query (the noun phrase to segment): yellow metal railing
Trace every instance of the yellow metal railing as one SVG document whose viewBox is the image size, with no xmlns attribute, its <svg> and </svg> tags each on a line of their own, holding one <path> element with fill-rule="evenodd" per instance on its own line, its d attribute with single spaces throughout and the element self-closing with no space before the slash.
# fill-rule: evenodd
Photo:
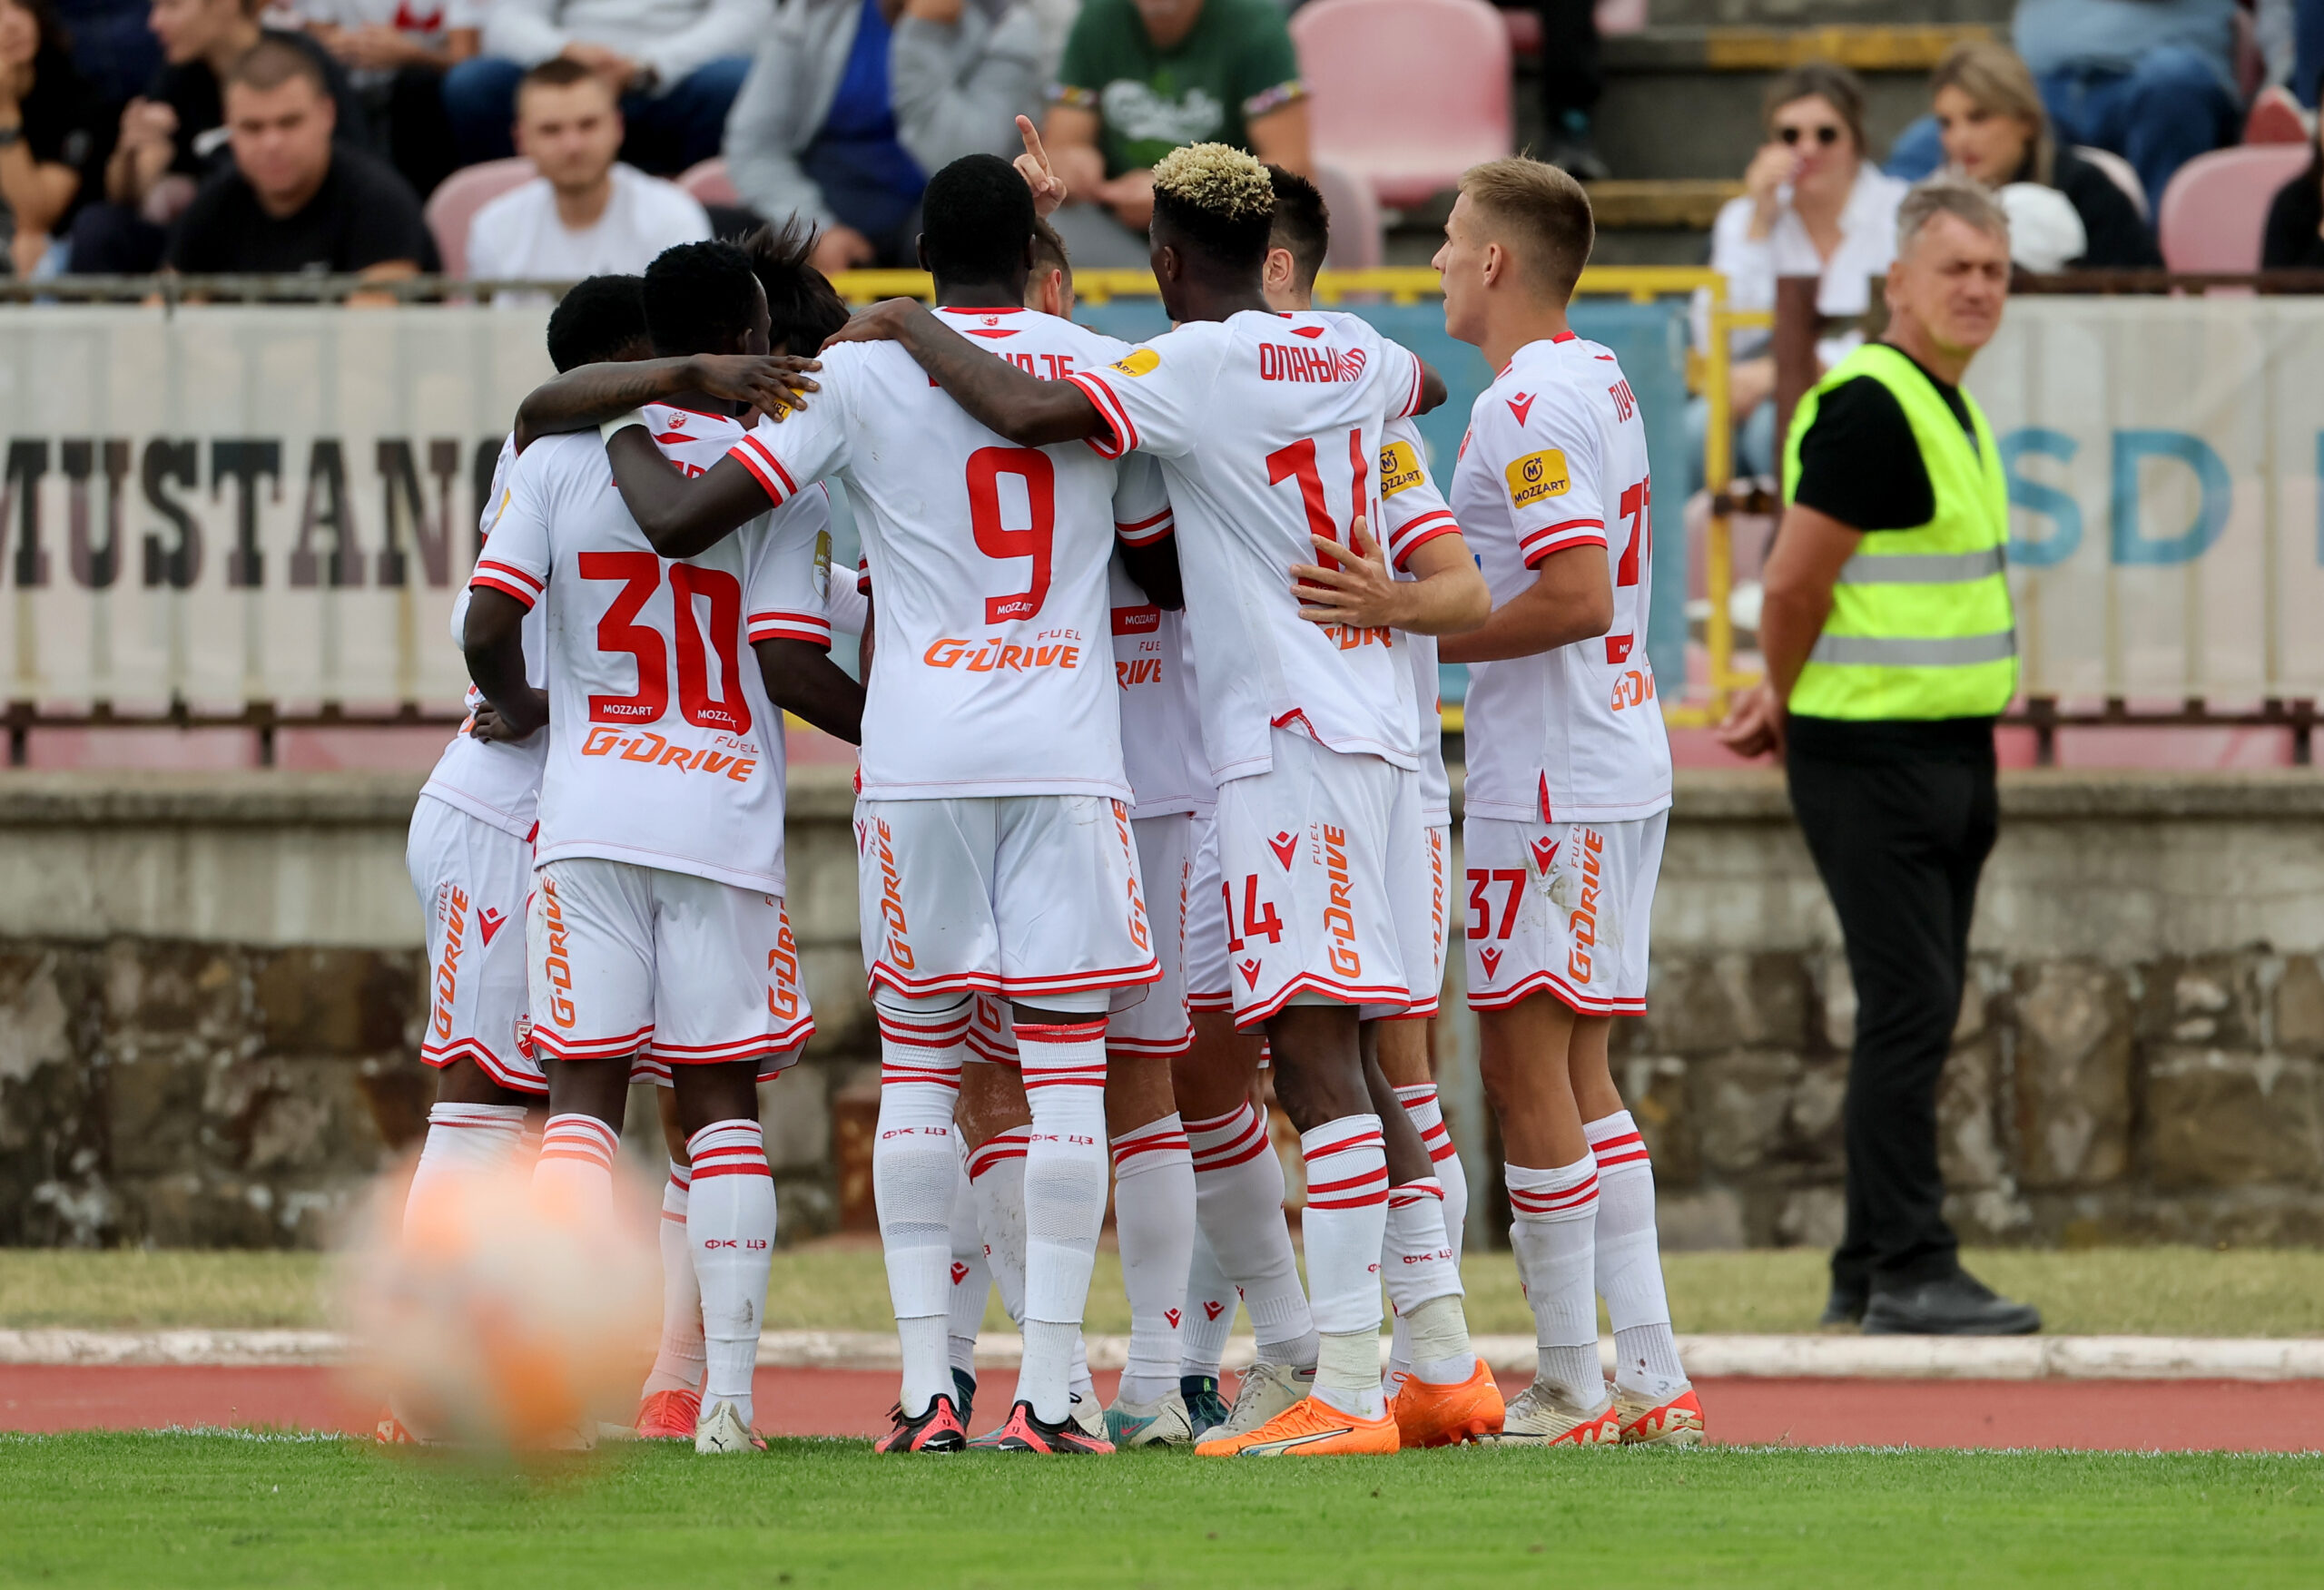
<svg viewBox="0 0 2324 1590">
<path fill-rule="evenodd" d="M 1724 716 L 1732 692 L 1757 681 L 1734 670 L 1730 599 L 1733 575 L 1731 530 L 1726 502 L 1732 472 L 1732 419 L 1728 407 L 1729 346 L 1732 331 L 1771 325 L 1768 313 L 1728 309 L 1724 278 L 1706 268 L 1640 266 L 1586 269 L 1576 286 L 1579 294 L 1625 297 L 1637 303 L 1702 290 L 1709 295 L 1709 343 L 1699 366 L 1709 408 L 1704 470 L 1713 505 L 1706 540 L 1708 700 L 1665 702 L 1666 721 L 1692 726 L 1717 722 Z M 1441 294 L 1437 273 L 1424 267 L 1323 272 L 1313 295 L 1324 306 L 1364 297 L 1403 305 L 1421 302 Z M 932 298 L 931 279 L 912 270 L 846 272 L 832 279 L 837 290 L 851 303 L 862 304 L 891 297 Z M 1075 273 L 1075 296 L 1085 304 L 1156 295 L 1159 288 L 1149 270 L 1093 270 Z M 1458 706 L 1446 707 L 1446 727 L 1457 731 L 1462 725 Z"/>
</svg>

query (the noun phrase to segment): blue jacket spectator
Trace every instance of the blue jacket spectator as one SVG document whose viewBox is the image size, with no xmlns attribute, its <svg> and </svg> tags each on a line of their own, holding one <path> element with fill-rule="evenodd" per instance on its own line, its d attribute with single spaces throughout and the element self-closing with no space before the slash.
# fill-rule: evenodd
<svg viewBox="0 0 2324 1590">
<path fill-rule="evenodd" d="M 749 67 L 749 55 L 770 22 L 769 0 L 494 0 L 485 23 L 482 55 L 454 65 L 444 76 L 443 101 L 462 159 L 468 162 L 510 156 L 516 89 L 526 70 L 553 57 L 574 60 L 598 74 L 618 96 L 629 136 L 623 153 L 629 163 L 659 174 L 674 174 L 717 154 L 726 116 Z"/>
<path fill-rule="evenodd" d="M 930 173 L 970 152 L 1009 153 L 1019 146 L 1012 118 L 1034 112 L 1039 97 L 1041 34 L 1034 13 L 1008 0 L 782 0 L 728 123 L 725 146 L 729 174 L 744 202 L 774 223 L 797 215 L 822 227 L 813 261 L 826 275 L 862 265 L 911 265 L 921 193 Z"/>
<path fill-rule="evenodd" d="M 2235 0 L 2019 0 L 2012 27 L 2014 46 L 2035 77 L 2059 143 L 2093 146 L 2124 156 L 2137 172 L 2153 210 L 2172 173 L 2195 156 L 2234 141 L 2240 104 L 2233 63 Z M 1887 169 L 1895 175 L 1915 182 L 1936 169 L 1945 158 L 1933 116 L 1915 123 L 1895 142 Z"/>
</svg>

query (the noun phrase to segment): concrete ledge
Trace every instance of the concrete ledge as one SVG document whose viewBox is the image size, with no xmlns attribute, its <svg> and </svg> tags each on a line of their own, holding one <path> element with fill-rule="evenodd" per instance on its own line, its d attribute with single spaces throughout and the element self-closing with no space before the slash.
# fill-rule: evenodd
<svg viewBox="0 0 2324 1590">
<path fill-rule="evenodd" d="M 2079 771 L 2043 770 L 2005 770 L 1999 778 L 2004 820 L 2264 820 L 2305 821 L 2324 820 L 2324 776 L 2308 769 L 2231 771 Z M 1781 770 L 1689 769 L 1675 773 L 1673 822 L 1793 822 L 1793 817 Z"/>
<path fill-rule="evenodd" d="M 1727 1335 L 1679 1337 L 1679 1350 L 1690 1375 L 1699 1379 L 1742 1379 L 2031 1380 L 2143 1380 L 2222 1379 L 2256 1382 L 2324 1379 L 2324 1340 L 2102 1337 L 1946 1338 Z M 340 1333 L 317 1330 L 173 1330 L 126 1333 L 50 1330 L 0 1331 L 0 1365 L 114 1365 L 251 1366 L 336 1363 L 349 1356 L 350 1340 Z M 761 1340 L 758 1363 L 772 1367 L 867 1370 L 898 1368 L 898 1343 L 891 1332 L 769 1331 Z M 1473 1345 L 1498 1373 L 1530 1374 L 1536 1359 L 1533 1340 L 1517 1336 L 1480 1336 Z M 986 1332 L 978 1339 L 977 1362 L 987 1367 L 1013 1368 L 1022 1357 L 1020 1337 Z M 1096 1335 L 1086 1343 L 1092 1369 L 1118 1369 L 1126 1363 L 1128 1338 Z M 1225 1368 L 1246 1369 L 1256 1355 L 1251 1337 L 1235 1337 L 1226 1344 Z M 1615 1349 L 1610 1338 L 1600 1342 L 1601 1357 L 1610 1373 Z"/>
</svg>

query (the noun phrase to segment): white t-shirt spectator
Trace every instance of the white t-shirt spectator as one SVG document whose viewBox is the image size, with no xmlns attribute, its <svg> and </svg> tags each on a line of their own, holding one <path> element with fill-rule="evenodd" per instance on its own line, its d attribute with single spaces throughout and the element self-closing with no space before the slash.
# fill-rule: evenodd
<svg viewBox="0 0 2324 1590">
<path fill-rule="evenodd" d="M 623 163 L 612 167 L 613 194 L 596 225 L 581 231 L 569 230 L 560 221 L 551 183 L 538 177 L 487 203 L 473 218 L 468 242 L 468 275 L 474 280 L 517 279 L 566 280 L 609 273 L 639 274 L 656 255 L 675 244 L 708 240 L 712 234 L 708 217 L 701 203 L 675 183 L 646 175 Z"/>
<path fill-rule="evenodd" d="M 376 25 L 389 26 L 430 50 L 443 49 L 452 30 L 483 28 L 488 0 L 300 0 L 294 9 L 304 23 L 330 25 L 350 32 Z"/>
<path fill-rule="evenodd" d="M 1829 260 L 1822 260 L 1791 202 L 1788 187 L 1779 191 L 1779 210 L 1768 237 L 1752 239 L 1753 201 L 1747 194 L 1726 201 L 1714 222 L 1710 266 L 1727 279 L 1729 309 L 1772 310 L 1777 277 L 1819 276 L 1817 308 L 1822 316 L 1843 319 L 1863 314 L 1869 306 L 1871 279 L 1885 273 L 1894 256 L 1896 211 L 1910 185 L 1883 172 L 1867 159 L 1862 162 L 1839 218 L 1841 239 Z M 1731 358 L 1740 360 L 1768 351 L 1771 332 L 1740 329 L 1733 334 Z M 1862 339 L 1851 332 L 1819 341 L 1818 357 L 1827 368 L 1846 356 Z M 1694 305 L 1694 340 L 1699 348 L 1708 344 L 1709 297 L 1699 291 Z"/>
</svg>

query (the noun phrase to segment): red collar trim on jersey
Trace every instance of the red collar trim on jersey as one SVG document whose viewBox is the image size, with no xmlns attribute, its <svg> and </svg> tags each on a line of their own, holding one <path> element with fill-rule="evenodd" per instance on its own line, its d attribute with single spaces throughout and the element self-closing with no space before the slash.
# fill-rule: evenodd
<svg viewBox="0 0 2324 1590">
<path fill-rule="evenodd" d="M 732 415 L 722 415 L 694 409 L 661 400 L 652 400 L 650 406 L 665 407 L 678 412 L 692 414 L 701 417 L 730 424 L 740 424 L 738 417 Z"/>
<path fill-rule="evenodd" d="M 936 307 L 936 312 L 969 315 L 1004 315 L 1030 312 L 1022 306 L 1006 307 L 984 307 L 944 305 Z"/>
<path fill-rule="evenodd" d="M 1552 335 L 1548 340 L 1553 343 L 1561 343 L 1578 340 L 1578 335 L 1570 329 L 1565 332 Z M 1498 380 L 1508 373 L 1514 364 L 1514 355 L 1512 359 L 1506 362 L 1495 375 L 1494 379 Z"/>
</svg>

